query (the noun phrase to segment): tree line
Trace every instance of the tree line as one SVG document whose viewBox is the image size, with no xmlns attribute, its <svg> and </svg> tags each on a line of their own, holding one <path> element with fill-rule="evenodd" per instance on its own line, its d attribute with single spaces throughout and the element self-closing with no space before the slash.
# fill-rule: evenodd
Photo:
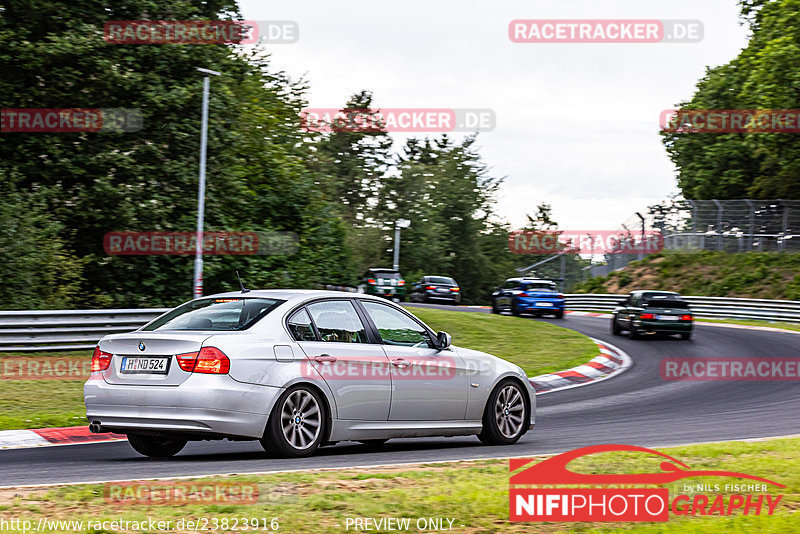
<svg viewBox="0 0 800 534">
<path fill-rule="evenodd" d="M 190 297 L 193 256 L 121 256 L 106 253 L 103 236 L 110 231 L 194 231 L 196 218 L 202 77 L 195 67 L 216 70 L 210 96 L 205 231 L 292 232 L 299 244 L 290 254 L 205 256 L 205 294 L 238 288 L 233 271 L 239 270 L 251 288 L 314 287 L 319 282 L 354 285 L 365 268 L 391 266 L 393 224 L 400 217 L 413 221 L 402 237 L 401 270 L 408 281 L 424 274 L 452 275 L 462 286 L 464 303 L 485 303 L 492 288 L 530 259 L 508 253 L 508 225 L 497 211 L 495 194 L 503 179 L 493 176 L 480 155 L 475 135 L 458 141 L 449 137 L 411 138 L 397 149 L 386 132 L 307 132 L 299 124 L 309 85 L 271 67 L 268 51 L 257 46 L 235 51 L 224 45 L 112 45 L 102 40 L 103 25 L 107 20 L 241 18 L 234 0 L 210 0 L 206 2 L 138 0 L 112 5 L 97 0 L 36 3 L 8 0 L 0 11 L 0 108 L 127 108 L 141 111 L 143 129 L 134 132 L 0 133 L 0 309 L 26 309 L 172 306 Z M 361 90 L 342 107 L 372 108 L 372 93 Z"/>
</svg>

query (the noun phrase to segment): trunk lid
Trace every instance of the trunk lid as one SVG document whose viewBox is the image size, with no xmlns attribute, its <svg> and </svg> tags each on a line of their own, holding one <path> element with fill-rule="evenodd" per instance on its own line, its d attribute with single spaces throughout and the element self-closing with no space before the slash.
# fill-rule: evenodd
<svg viewBox="0 0 800 534">
<path fill-rule="evenodd" d="M 179 354 L 198 352 L 206 339 L 220 332 L 151 332 L 137 331 L 129 333 L 108 336 L 100 341 L 100 350 L 113 354 L 108 370 L 102 372 L 104 379 L 107 383 L 119 385 L 144 385 L 177 386 L 190 377 L 191 373 L 181 370 L 175 356 Z M 163 364 L 164 369 L 146 370 L 138 369 L 145 363 L 141 360 L 134 362 L 132 358 L 151 358 L 157 360 L 166 360 Z M 123 370 L 123 362 L 127 368 Z"/>
</svg>

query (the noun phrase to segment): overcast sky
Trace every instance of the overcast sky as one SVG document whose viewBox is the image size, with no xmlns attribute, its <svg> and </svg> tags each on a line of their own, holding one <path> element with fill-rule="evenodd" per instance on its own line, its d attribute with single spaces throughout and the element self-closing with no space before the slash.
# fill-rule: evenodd
<svg viewBox="0 0 800 534">
<path fill-rule="evenodd" d="M 479 135 L 480 152 L 494 175 L 507 177 L 498 201 L 500 214 L 517 227 L 539 202 L 550 202 L 562 229 L 613 229 L 645 206 L 678 191 L 674 171 L 658 135 L 659 113 L 692 96 L 696 83 L 708 67 L 729 62 L 746 45 L 748 30 L 740 25 L 736 0 L 675 0 L 661 2 L 637 0 L 486 1 L 412 0 L 397 2 L 307 0 L 283 3 L 239 0 L 245 20 L 292 20 L 298 22 L 301 36 L 296 43 L 271 46 L 274 66 L 297 78 L 305 76 L 312 86 L 308 97 L 312 108 L 338 108 L 355 92 L 365 89 L 373 91 L 377 108 L 492 108 L 498 117 L 496 129 Z M 697 19 L 704 23 L 704 39 L 694 44 L 520 44 L 509 41 L 508 24 L 513 19 Z"/>
</svg>

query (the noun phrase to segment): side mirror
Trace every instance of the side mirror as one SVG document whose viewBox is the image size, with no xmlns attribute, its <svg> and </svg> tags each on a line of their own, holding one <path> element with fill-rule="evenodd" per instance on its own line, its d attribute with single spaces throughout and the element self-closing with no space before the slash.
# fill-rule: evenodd
<svg viewBox="0 0 800 534">
<path fill-rule="evenodd" d="M 437 335 L 437 349 L 442 350 L 448 349 L 451 345 L 452 341 L 451 335 L 444 331 L 440 331 Z"/>
</svg>

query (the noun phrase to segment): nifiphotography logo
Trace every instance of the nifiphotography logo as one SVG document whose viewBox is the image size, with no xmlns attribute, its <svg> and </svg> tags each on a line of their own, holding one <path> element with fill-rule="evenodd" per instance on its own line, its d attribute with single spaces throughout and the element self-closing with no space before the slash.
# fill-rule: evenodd
<svg viewBox="0 0 800 534">
<path fill-rule="evenodd" d="M 610 444 L 585 447 L 566 452 L 545 460 L 512 475 L 509 480 L 510 522 L 611 522 L 667 522 L 671 513 L 678 516 L 695 515 L 772 515 L 783 496 L 766 493 L 768 485 L 784 488 L 782 484 L 752 475 L 732 471 L 692 470 L 684 463 L 659 451 L 637 446 Z M 578 473 L 567 469 L 567 464 L 581 457 L 603 452 L 641 452 L 666 458 L 660 465 L 662 472 L 627 474 L 592 474 Z M 670 500 L 669 488 L 659 486 L 694 477 L 727 477 L 748 479 L 753 482 L 741 483 L 683 485 L 681 493 Z M 513 473 L 534 459 L 510 459 L 510 469 Z"/>
</svg>

